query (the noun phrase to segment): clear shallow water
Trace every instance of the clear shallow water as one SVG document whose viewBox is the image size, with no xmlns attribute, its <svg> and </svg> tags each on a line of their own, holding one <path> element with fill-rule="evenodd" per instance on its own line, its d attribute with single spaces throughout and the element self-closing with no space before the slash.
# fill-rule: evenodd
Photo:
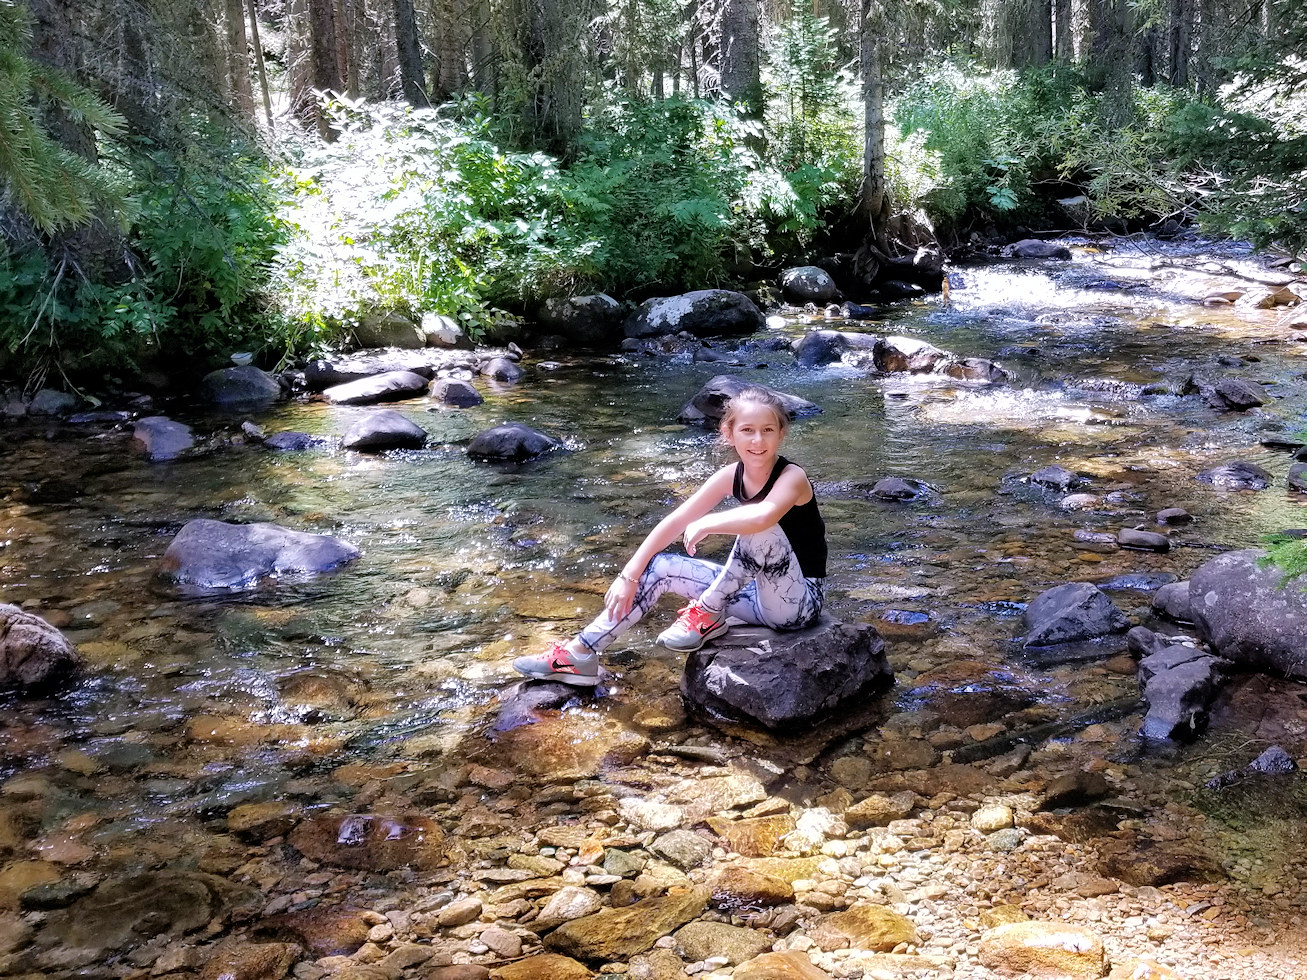
<svg viewBox="0 0 1307 980">
<path fill-rule="evenodd" d="M 1021 605 L 1055 583 L 1133 575 L 1183 578 L 1217 548 L 1253 546 L 1268 532 L 1307 523 L 1301 501 L 1283 488 L 1290 455 L 1257 445 L 1268 429 L 1302 426 L 1302 345 L 1277 323 L 1277 312 L 1202 306 L 1196 302 L 1216 280 L 1178 246 L 1165 251 L 1080 252 L 1074 264 L 960 269 L 947 297 L 897 309 L 883 325 L 791 318 L 786 336 L 818 325 L 916 336 L 960 355 L 996 358 L 1014 373 L 1010 385 L 974 386 L 934 377 L 876 377 L 843 365 L 804 371 L 756 337 L 738 352 L 744 368 L 641 356 L 564 359 L 548 371 L 530 358 L 524 383 L 488 390 L 486 404 L 466 411 L 429 411 L 425 400 L 397 406 L 432 434 L 431 449 L 376 458 L 329 450 L 279 454 L 238 442 L 240 418 L 212 419 L 175 405 L 162 409 L 214 440 L 211 451 L 184 461 L 151 465 L 129 453 L 130 431 L 23 424 L 0 429 L 0 597 L 52 617 L 82 649 L 91 669 L 67 699 L 4 705 L 0 774 L 38 778 L 48 794 L 47 828 L 76 813 L 103 813 L 105 822 L 82 840 L 120 861 L 123 842 L 185 841 L 237 802 L 288 797 L 323 806 L 350 796 L 334 774 L 351 763 L 414 758 L 457 766 L 511 680 L 510 659 L 572 631 L 597 610 L 607 582 L 650 526 L 723 460 L 711 432 L 675 423 L 680 406 L 714 373 L 738 373 L 817 402 L 822 413 L 795 423 L 784 450 L 820 482 L 831 547 L 830 610 L 882 625 L 900 682 L 889 699 L 903 710 L 930 704 L 930 690 L 914 681 L 963 658 L 989 666 L 991 685 L 1015 684 L 1063 716 L 1134 693 L 1135 678 L 1082 667 L 1043 669 L 1011 658 Z M 338 574 L 218 599 L 182 599 L 156 587 L 156 562 L 181 524 L 194 517 L 274 522 L 342 537 L 360 546 L 364 557 Z M 520 467 L 472 463 L 461 448 L 477 431 L 504 421 L 522 421 L 563 439 L 566 450 Z M 1073 533 L 1146 525 L 1163 506 L 1184 506 L 1198 519 L 1168 555 L 1087 549 Z M 611 661 L 632 703 L 674 693 L 676 670 L 650 644 L 663 619 L 620 642 Z M 1258 413 L 1217 413 L 1196 396 L 1140 393 L 1143 385 L 1178 387 L 1191 374 L 1265 382 L 1275 399 Z M 339 436 L 364 409 L 296 402 L 256 418 L 263 427 Z M 1069 513 L 1023 477 L 1053 462 L 1089 476 L 1099 507 Z M 1198 471 L 1237 456 L 1269 469 L 1277 483 L 1263 493 L 1223 494 L 1195 481 Z M 869 487 L 885 475 L 913 476 L 937 491 L 910 505 L 872 499 Z M 1216 269 L 1265 276 L 1247 253 L 1226 246 Z M 1147 622 L 1147 591 L 1114 590 L 1121 608 Z"/>
</svg>

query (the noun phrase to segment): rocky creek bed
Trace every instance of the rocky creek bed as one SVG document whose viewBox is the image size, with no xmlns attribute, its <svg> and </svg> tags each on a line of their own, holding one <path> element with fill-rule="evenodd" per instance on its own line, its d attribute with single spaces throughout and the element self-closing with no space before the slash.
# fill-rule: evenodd
<svg viewBox="0 0 1307 980">
<path fill-rule="evenodd" d="M 379 453 L 340 445 L 380 411 L 347 395 L 218 414 L 194 404 L 136 401 L 78 418 L 76 407 L 14 402 L 0 433 L 0 597 L 60 629 L 83 663 L 70 686 L 54 697 L 7 696 L 0 764 L 0 975 L 69 977 L 400 978 L 792 978 L 1052 976 L 1298 978 L 1307 974 L 1302 882 L 1307 789 L 1300 773 L 1246 770 L 1269 745 L 1307 762 L 1307 700 L 1298 681 L 1234 671 L 1190 745 L 1145 740 L 1135 650 L 1119 632 L 1063 658 L 1023 646 L 1022 610 L 1045 590 L 1074 581 L 1094 583 L 1130 624 L 1166 636 L 1194 633 L 1154 608 L 1161 587 L 1185 581 L 1209 559 L 1302 523 L 1300 496 L 1288 480 L 1304 401 L 1302 345 L 1283 276 L 1237 245 L 1124 243 L 1111 250 L 1074 242 L 1074 259 L 954 270 L 949 298 L 888 309 L 872 322 L 793 309 L 760 331 L 731 339 L 634 338 L 620 355 L 562 357 L 543 342 L 518 359 L 455 351 L 432 359 L 448 388 L 460 382 L 484 400 L 458 408 L 407 378 L 384 408 L 423 432 L 419 447 Z M 818 477 L 832 545 L 829 609 L 881 633 L 895 685 L 857 708 L 789 733 L 699 718 L 680 697 L 681 662 L 656 650 L 643 626 L 611 655 L 597 696 L 513 679 L 509 660 L 584 620 L 641 530 L 716 463 L 710 430 L 678 421 L 703 383 L 723 373 L 765 382 L 821 409 L 796 421 L 787 451 Z M 196 519 L 329 535 L 343 542 L 325 576 L 284 564 L 206 592 L 160 575 L 181 529 Z M 550 440 L 530 462 L 478 462 L 467 454 L 475 436 L 504 422 L 532 427 Z M 1264 489 L 1235 489 L 1201 475 L 1237 459 L 1267 474 Z M 898 344 L 901 362 L 853 334 L 917 338 L 957 357 L 939 359 Z M 142 419 L 155 418 L 162 451 L 152 462 L 131 439 Z M 821 329 L 850 335 L 801 365 L 802 339 Z M 302 432 L 288 452 L 262 442 L 276 432 Z M 1193 523 L 1159 526 L 1156 514 L 1178 507 Z M 1123 532 L 1162 534 L 1167 548 L 1144 547 Z"/>
</svg>

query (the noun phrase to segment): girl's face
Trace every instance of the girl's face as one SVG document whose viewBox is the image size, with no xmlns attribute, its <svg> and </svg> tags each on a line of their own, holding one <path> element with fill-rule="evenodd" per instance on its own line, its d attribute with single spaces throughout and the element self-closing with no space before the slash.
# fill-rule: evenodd
<svg viewBox="0 0 1307 980">
<path fill-rule="evenodd" d="M 775 460 L 784 437 L 784 429 L 774 410 L 768 406 L 746 403 L 740 407 L 730 429 L 723 436 L 743 461 L 770 464 Z"/>
</svg>

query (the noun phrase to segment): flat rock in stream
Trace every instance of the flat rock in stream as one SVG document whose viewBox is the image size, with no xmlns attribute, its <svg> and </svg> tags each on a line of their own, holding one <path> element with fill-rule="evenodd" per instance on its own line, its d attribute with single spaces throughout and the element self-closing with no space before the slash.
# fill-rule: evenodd
<svg viewBox="0 0 1307 980">
<path fill-rule="evenodd" d="M 1200 472 L 1197 476 L 1197 480 L 1218 489 L 1239 491 L 1250 490 L 1263 490 L 1270 486 L 1271 476 L 1266 470 L 1250 462 L 1236 460 L 1227 462 Z"/>
<path fill-rule="evenodd" d="M 809 727 L 883 692 L 893 681 L 883 641 L 874 626 L 865 623 L 845 624 L 824 615 L 816 625 L 802 630 L 779 632 L 762 627 L 739 626 L 687 657 L 681 684 L 682 693 L 690 703 L 709 715 L 739 722 L 756 723 L 774 731 Z"/>
<path fill-rule="evenodd" d="M 545 944 L 548 948 L 585 961 L 609 961 L 628 958 L 652 947 L 656 941 L 702 914 L 707 907 L 710 896 L 709 888 L 698 886 L 684 891 L 647 898 L 624 908 L 607 908 L 597 913 L 567 922 L 545 937 Z"/>
<path fill-rule="evenodd" d="M 402 370 L 388 372 L 332 386 L 323 391 L 323 396 L 333 404 L 362 405 L 397 401 L 424 396 L 428 391 L 430 378 L 412 371 Z"/>
<path fill-rule="evenodd" d="M 359 557 L 357 547 L 330 536 L 295 531 L 270 523 L 239 525 L 208 519 L 196 519 L 183 526 L 166 550 L 161 563 L 161 577 L 188 591 L 225 591 L 251 587 L 263 579 L 285 575 L 300 576 L 328 571 Z"/>
<path fill-rule="evenodd" d="M 236 907 L 257 908 L 263 904 L 263 896 L 253 888 L 234 885 L 223 878 L 198 872 L 166 870 L 106 881 L 63 911 L 50 915 L 39 937 L 40 946 L 58 946 L 66 965 L 69 950 L 89 957 L 84 963 L 107 960 L 109 952 L 137 945 L 158 936 L 178 937 L 190 933 Z"/>
<path fill-rule="evenodd" d="M 73 646 L 59 630 L 40 617 L 11 604 L 0 604 L 0 688 L 15 688 L 26 693 L 44 690 L 64 680 L 78 668 L 80 660 Z"/>
</svg>

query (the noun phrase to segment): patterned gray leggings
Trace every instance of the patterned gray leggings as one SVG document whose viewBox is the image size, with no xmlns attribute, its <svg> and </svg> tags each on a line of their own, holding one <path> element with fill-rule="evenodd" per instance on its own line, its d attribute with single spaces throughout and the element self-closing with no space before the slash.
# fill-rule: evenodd
<svg viewBox="0 0 1307 980">
<path fill-rule="evenodd" d="M 775 629 L 800 629 L 816 621 L 824 602 L 823 579 L 803 577 L 797 558 L 779 524 L 758 533 L 738 536 L 725 564 L 668 552 L 656 554 L 640 578 L 629 613 L 616 621 L 603 612 L 578 634 L 578 639 L 589 648 L 599 653 L 641 619 L 665 592 L 693 599 L 751 625 L 763 625 Z"/>
</svg>

